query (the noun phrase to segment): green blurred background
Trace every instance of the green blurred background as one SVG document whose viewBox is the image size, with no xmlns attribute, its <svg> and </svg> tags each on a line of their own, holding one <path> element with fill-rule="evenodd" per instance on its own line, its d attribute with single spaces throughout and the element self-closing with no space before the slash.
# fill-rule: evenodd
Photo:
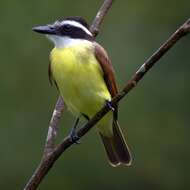
<svg viewBox="0 0 190 190">
<path fill-rule="evenodd" d="M 189 142 L 190 138 L 190 111 L 189 107 L 190 89 L 189 85 L 190 77 L 190 35 L 182 40 L 152 69 L 138 86 L 120 103 L 120 123 L 127 135 L 134 158 L 133 166 L 126 168 L 113 168 L 108 165 L 103 147 L 94 129 L 83 138 L 81 144 L 73 146 L 59 159 L 40 186 L 39 190 L 64 189 L 72 190 L 107 189 L 112 190 L 121 189 L 140 190 L 144 189 L 165 190 L 185 190 L 190 189 L 189 176 L 190 166 L 189 162 L 190 158 Z M 40 160 L 51 114 L 58 95 L 56 88 L 49 85 L 47 73 L 49 52 L 53 46 L 43 37 L 32 32 L 31 28 L 36 25 L 50 23 L 58 18 L 71 15 L 81 15 L 91 22 L 103 0 L 80 0 L 76 1 L 66 0 L 35 0 L 31 1 L 21 0 L 0 0 L 0 7 L 0 97 L 0 147 L 0 189 L 22 189 L 36 167 Z M 105 20 L 100 34 L 97 39 L 107 50 L 112 60 L 116 73 L 119 86 L 122 87 L 137 69 L 161 44 L 174 30 L 190 16 L 190 0 L 184 0 L 126 0 L 115 2 Z M 65 112 L 61 122 L 59 140 L 66 134 L 75 120 L 70 114 Z"/>
</svg>

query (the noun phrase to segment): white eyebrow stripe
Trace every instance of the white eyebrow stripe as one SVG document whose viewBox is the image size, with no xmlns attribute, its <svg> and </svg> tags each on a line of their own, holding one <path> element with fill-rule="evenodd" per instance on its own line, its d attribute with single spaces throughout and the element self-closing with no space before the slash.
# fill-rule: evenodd
<svg viewBox="0 0 190 190">
<path fill-rule="evenodd" d="M 65 20 L 67 21 L 63 21 L 62 24 L 65 25 L 69 24 L 70 25 L 80 28 L 84 31 L 89 35 L 92 36 L 92 34 L 88 29 L 78 22 L 69 20 Z"/>
</svg>

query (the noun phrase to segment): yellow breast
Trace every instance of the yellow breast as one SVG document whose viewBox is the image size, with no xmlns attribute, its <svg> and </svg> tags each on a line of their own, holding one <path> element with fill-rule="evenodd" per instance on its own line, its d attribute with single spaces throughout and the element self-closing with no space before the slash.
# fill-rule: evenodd
<svg viewBox="0 0 190 190">
<path fill-rule="evenodd" d="M 68 107 L 72 112 L 76 114 L 81 113 L 91 116 L 97 112 L 105 103 L 105 100 L 110 100 L 111 96 L 104 81 L 101 67 L 94 56 L 92 43 L 88 42 L 89 43 L 84 43 L 60 49 L 56 48 L 53 49 L 50 56 L 51 62 L 51 68 L 53 76 L 57 84 L 61 94 L 63 97 Z"/>
</svg>

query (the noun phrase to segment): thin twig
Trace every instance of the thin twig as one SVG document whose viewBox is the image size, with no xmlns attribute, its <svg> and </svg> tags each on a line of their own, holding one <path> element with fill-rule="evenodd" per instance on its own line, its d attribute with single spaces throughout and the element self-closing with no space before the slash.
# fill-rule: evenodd
<svg viewBox="0 0 190 190">
<path fill-rule="evenodd" d="M 50 121 L 46 142 L 42 159 L 39 165 L 32 176 L 29 180 L 24 189 L 25 190 L 34 190 L 38 187 L 42 180 L 48 172 L 57 158 L 56 157 L 55 151 L 57 147 L 55 149 L 55 142 L 57 135 L 59 127 L 59 122 L 62 114 L 64 110 L 64 101 L 61 96 L 60 96 L 57 101 L 52 117 Z M 113 0 L 105 0 L 102 5 L 97 14 L 90 28 L 90 30 L 95 37 L 98 33 L 103 20 L 111 6 L 113 2 Z"/>
<path fill-rule="evenodd" d="M 100 28 L 101 25 L 103 21 L 103 19 L 108 12 L 111 6 L 112 6 L 113 0 L 105 0 L 101 7 L 100 8 L 97 14 L 90 27 L 90 30 L 96 38 L 97 34 L 98 35 Z"/>
<path fill-rule="evenodd" d="M 64 110 L 64 102 L 61 96 L 58 99 L 53 112 L 52 117 L 50 121 L 48 132 L 46 140 L 45 148 L 44 149 L 44 153 L 43 157 L 45 158 L 46 157 L 54 150 L 55 146 L 55 141 L 58 133 L 59 127 L 59 122 L 62 114 Z"/>
</svg>

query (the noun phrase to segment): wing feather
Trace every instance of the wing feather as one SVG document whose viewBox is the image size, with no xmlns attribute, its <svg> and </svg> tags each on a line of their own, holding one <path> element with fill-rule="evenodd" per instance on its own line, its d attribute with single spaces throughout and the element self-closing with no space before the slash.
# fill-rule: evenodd
<svg viewBox="0 0 190 190">
<path fill-rule="evenodd" d="M 99 63 L 101 67 L 103 72 L 103 76 L 108 89 L 112 97 L 113 97 L 118 93 L 118 89 L 117 86 L 114 72 L 113 67 L 105 49 L 97 43 L 95 42 L 94 41 L 94 46 L 95 56 Z M 114 117 L 116 119 L 117 119 L 117 115 L 118 109 L 117 111 L 117 106 L 115 106 Z"/>
</svg>

